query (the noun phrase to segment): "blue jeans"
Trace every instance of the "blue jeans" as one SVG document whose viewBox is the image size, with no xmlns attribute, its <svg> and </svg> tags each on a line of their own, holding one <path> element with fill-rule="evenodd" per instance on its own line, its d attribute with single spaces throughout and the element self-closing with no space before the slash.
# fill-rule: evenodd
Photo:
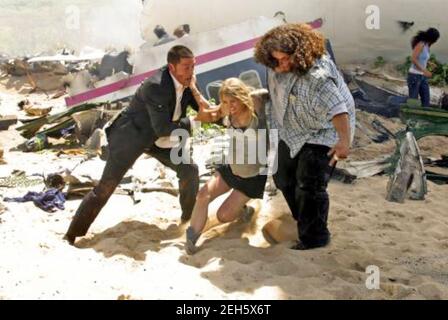
<svg viewBox="0 0 448 320">
<path fill-rule="evenodd" d="M 427 77 L 423 75 L 409 73 L 407 80 L 409 91 L 409 98 L 414 99 L 418 99 L 420 95 L 423 107 L 430 107 L 430 89 Z"/>
</svg>

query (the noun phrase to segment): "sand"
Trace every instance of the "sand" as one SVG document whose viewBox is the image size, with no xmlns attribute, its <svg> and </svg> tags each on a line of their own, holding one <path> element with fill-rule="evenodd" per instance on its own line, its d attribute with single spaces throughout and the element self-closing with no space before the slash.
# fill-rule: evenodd
<svg viewBox="0 0 448 320">
<path fill-rule="evenodd" d="M 448 299 L 448 275 L 446 268 L 448 261 L 448 204 L 446 197 L 448 186 L 440 186 L 428 181 L 429 193 L 424 201 L 406 201 L 405 205 L 385 201 L 387 176 L 377 176 L 358 180 L 352 186 L 332 181 L 329 187 L 331 202 L 329 226 L 333 236 L 331 244 L 325 248 L 303 252 L 290 250 L 289 247 L 297 236 L 296 226 L 280 193 L 271 197 L 266 194 L 259 213 L 248 223 L 237 222 L 214 227 L 208 230 L 200 241 L 201 249 L 195 256 L 187 256 L 183 250 L 185 226 L 179 225 L 180 211 L 178 198 L 164 193 L 143 194 L 141 203 L 134 205 L 130 197 L 119 195 L 113 196 L 91 228 L 87 236 L 79 240 L 76 247 L 69 246 L 62 238 L 81 200 L 69 200 L 64 211 L 47 213 L 37 208 L 31 203 L 1 203 L 7 208 L 0 215 L 0 299 L 258 299 Z M 13 131 L 2 131 L 0 135 L 0 143 L 4 145 L 6 165 L 0 165 L 0 177 L 8 176 L 14 169 L 24 170 L 29 174 L 56 171 L 69 167 L 79 161 L 79 157 L 62 158 L 50 151 L 26 154 L 12 149 L 23 139 Z M 366 268 L 372 265 L 380 268 L 380 290 L 366 289 Z M 447 141 L 427 139 L 421 148 L 425 153 L 436 157 L 447 148 L 439 145 Z M 2 90 L 2 110 L 14 111 L 14 103 L 23 96 Z M 385 152 L 376 143 L 363 155 L 361 145 L 353 152 L 359 159 L 369 159 Z M 32 188 L 0 189 L 1 197 L 22 195 L 31 190 L 41 191 L 43 184 Z M 30 95 L 29 99 L 46 100 L 42 95 Z M 212 204 L 211 211 L 216 210 L 222 197 Z M 149 160 L 141 158 L 139 167 L 144 167 Z M 388 126 L 399 125 L 393 121 Z"/>
<path fill-rule="evenodd" d="M 354 185 L 344 185 L 336 182 L 330 185 L 331 202 L 330 223 L 333 239 L 330 247 L 306 252 L 293 251 L 287 248 L 296 237 L 296 228 L 281 195 L 266 200 L 258 217 L 248 224 L 235 223 L 213 228 L 207 232 L 200 251 L 195 256 L 187 256 L 183 249 L 184 227 L 178 225 L 180 210 L 175 197 L 163 194 L 146 194 L 141 204 L 133 206 L 129 197 L 114 195 L 90 230 L 88 236 L 78 242 L 78 248 L 71 247 L 61 240 L 79 201 L 69 201 L 65 211 L 49 214 L 37 209 L 31 204 L 7 204 L 8 211 L 1 215 L 1 232 L 0 295 L 7 299 L 116 299 L 123 295 L 133 299 L 448 299 L 448 276 L 446 272 L 448 241 L 448 226 L 446 194 L 448 187 L 429 184 L 429 195 L 425 201 L 394 204 L 384 201 L 387 180 L 384 176 L 360 180 Z M 366 268 L 370 265 L 377 265 L 381 271 L 381 290 L 366 290 Z M 265 238 L 266 230 L 282 242 L 272 243 Z M 275 221 L 280 221 L 278 228 L 270 228 Z"/>
</svg>

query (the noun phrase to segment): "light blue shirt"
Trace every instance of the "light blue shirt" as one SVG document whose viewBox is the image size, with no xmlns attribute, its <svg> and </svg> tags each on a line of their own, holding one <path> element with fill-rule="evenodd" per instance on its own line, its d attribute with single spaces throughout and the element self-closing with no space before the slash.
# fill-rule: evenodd
<svg viewBox="0 0 448 320">
<path fill-rule="evenodd" d="M 427 65 L 430 58 L 430 51 L 428 43 L 423 46 L 423 48 L 417 59 L 421 67 L 422 66 L 425 70 L 427 67 Z M 416 65 L 413 63 L 410 68 L 409 71 L 409 73 L 423 75 L 424 73 L 418 69 Z"/>
</svg>

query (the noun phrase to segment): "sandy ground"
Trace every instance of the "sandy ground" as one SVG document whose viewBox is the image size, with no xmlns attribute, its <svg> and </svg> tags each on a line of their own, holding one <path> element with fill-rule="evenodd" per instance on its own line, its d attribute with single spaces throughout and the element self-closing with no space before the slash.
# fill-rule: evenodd
<svg viewBox="0 0 448 320">
<path fill-rule="evenodd" d="M 448 186 L 440 186 L 429 182 L 429 193 L 424 201 L 406 201 L 405 205 L 385 201 L 387 177 L 378 176 L 358 180 L 352 186 L 333 181 L 329 188 L 331 199 L 329 226 L 333 236 L 331 245 L 325 248 L 306 252 L 293 251 L 288 248 L 297 236 L 296 226 L 280 193 L 271 197 L 266 194 L 259 214 L 249 223 L 236 222 L 209 229 L 200 242 L 202 248 L 195 256 L 187 256 L 183 250 L 185 226 L 179 226 L 180 209 L 177 198 L 164 193 L 151 193 L 143 195 L 141 203 L 134 205 L 130 197 L 118 195 L 113 196 L 91 228 L 87 236 L 79 240 L 75 248 L 61 240 L 81 200 L 69 200 L 64 211 L 47 213 L 37 208 L 31 203 L 2 203 L 7 208 L 0 216 L 0 299 L 448 299 L 448 203 L 446 199 Z M 0 142 L 4 145 L 6 165 L 0 165 L 0 177 L 8 176 L 14 169 L 24 170 L 29 174 L 55 171 L 72 166 L 80 158 L 61 158 L 51 151 L 27 154 L 12 150 L 22 139 L 13 131 L 2 131 L 0 135 Z M 379 291 L 366 289 L 366 268 L 372 265 L 380 267 L 381 283 Z M 11 113 L 16 108 L 12 103 L 22 97 L 1 91 L 3 100 L 1 110 Z M 446 140 L 439 141 L 436 150 L 434 141 L 427 140 L 424 151 L 437 157 L 446 147 Z M 31 188 L 0 189 L 1 197 L 22 195 L 31 190 L 42 190 L 42 185 Z M 371 153 L 359 155 L 359 160 L 385 153 L 379 146 L 369 146 Z M 219 198 L 212 206 L 212 212 L 223 199 Z M 46 100 L 40 95 L 31 98 Z M 141 159 L 142 167 L 148 159 Z"/>
<path fill-rule="evenodd" d="M 143 202 L 134 206 L 128 196 L 113 196 L 91 229 L 87 237 L 79 241 L 78 248 L 70 247 L 61 240 L 79 201 L 69 201 L 65 211 L 49 214 L 37 209 L 31 204 L 7 204 L 8 211 L 1 215 L 1 231 L 0 296 L 6 299 L 115 299 L 122 297 L 137 299 L 448 299 L 447 251 L 448 247 L 447 186 L 439 186 L 429 183 L 429 195 L 425 201 L 407 203 L 403 205 L 388 203 L 384 199 L 387 180 L 383 177 L 376 177 L 359 181 L 354 185 L 330 184 L 331 204 L 330 223 L 333 239 L 330 247 L 307 252 L 293 251 L 287 248 L 296 235 L 295 225 L 281 196 L 266 200 L 258 217 L 248 224 L 235 223 L 208 230 L 201 250 L 194 257 L 186 256 L 183 250 L 183 228 L 178 225 L 179 207 L 175 198 L 164 194 L 152 194 L 145 196 Z M 366 290 L 366 266 L 377 265 L 381 271 L 381 290 Z M 263 228 L 270 230 L 281 243 L 271 244 L 264 237 Z"/>
</svg>

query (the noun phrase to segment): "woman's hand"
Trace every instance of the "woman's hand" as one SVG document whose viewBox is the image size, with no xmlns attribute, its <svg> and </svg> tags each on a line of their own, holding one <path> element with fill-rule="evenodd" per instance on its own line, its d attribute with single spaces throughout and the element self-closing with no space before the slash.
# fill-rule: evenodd
<svg viewBox="0 0 448 320">
<path fill-rule="evenodd" d="M 196 121 L 207 122 L 215 122 L 222 118 L 221 113 L 221 105 L 217 105 L 219 106 L 211 106 L 205 109 L 201 109 L 195 119 Z"/>
<path fill-rule="evenodd" d="M 433 75 L 432 72 L 431 72 L 427 70 L 426 70 L 422 73 L 424 73 L 424 76 L 428 78 L 432 78 Z"/>
</svg>

